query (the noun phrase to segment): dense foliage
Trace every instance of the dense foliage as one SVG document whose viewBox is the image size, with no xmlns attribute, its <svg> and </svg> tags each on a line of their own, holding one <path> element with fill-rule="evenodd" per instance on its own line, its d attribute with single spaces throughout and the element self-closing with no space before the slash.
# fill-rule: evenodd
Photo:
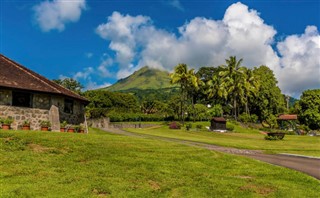
<svg viewBox="0 0 320 198">
<path fill-rule="evenodd" d="M 135 113 L 139 112 L 139 105 L 135 97 L 129 94 L 113 92 L 111 92 L 103 90 L 92 90 L 84 92 L 84 96 L 91 102 L 87 105 L 87 115 L 92 118 L 104 116 L 108 116 L 108 113 L 115 111 L 119 113 Z"/>
<path fill-rule="evenodd" d="M 319 129 L 320 127 L 320 89 L 317 89 L 313 90 L 307 90 L 303 92 L 299 102 L 299 118 L 300 122 L 305 124 L 306 125 L 311 129 Z"/>
</svg>

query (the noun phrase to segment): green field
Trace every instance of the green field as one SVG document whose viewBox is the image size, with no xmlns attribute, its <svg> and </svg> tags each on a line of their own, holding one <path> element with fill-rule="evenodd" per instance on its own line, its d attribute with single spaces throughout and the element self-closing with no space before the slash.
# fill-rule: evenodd
<svg viewBox="0 0 320 198">
<path fill-rule="evenodd" d="M 222 133 L 210 132 L 206 130 L 197 131 L 194 129 L 190 131 L 186 131 L 185 129 L 178 130 L 174 130 L 170 129 L 166 126 L 162 125 L 161 127 L 154 128 L 138 129 L 125 129 L 128 131 L 137 133 L 153 135 L 162 137 L 166 137 L 184 140 L 187 140 L 212 144 L 229 147 L 257 150 L 262 150 L 268 153 L 286 153 L 303 155 L 320 157 L 320 138 L 318 137 L 303 136 L 293 135 L 286 135 L 284 139 L 279 141 L 272 141 L 264 140 L 264 135 L 258 132 L 260 130 L 254 129 L 244 128 L 238 125 L 233 126 L 235 127 L 234 132 L 230 133 Z M 197 124 L 208 125 L 208 122 L 196 123 L 195 122 L 194 126 Z"/>
<path fill-rule="evenodd" d="M 0 185 L 0 197 L 96 197 L 100 196 L 111 197 L 240 197 L 316 197 L 320 190 L 319 181 L 302 173 L 238 156 L 229 155 L 198 148 L 190 147 L 178 144 L 146 139 L 107 134 L 98 130 L 91 130 L 89 134 L 78 134 L 47 132 L 0 131 Z"/>
</svg>

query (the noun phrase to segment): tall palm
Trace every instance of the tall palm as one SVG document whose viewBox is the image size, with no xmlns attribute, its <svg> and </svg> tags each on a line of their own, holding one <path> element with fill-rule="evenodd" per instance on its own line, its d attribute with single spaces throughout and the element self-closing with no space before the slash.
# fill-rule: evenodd
<svg viewBox="0 0 320 198">
<path fill-rule="evenodd" d="M 197 96 L 201 86 L 205 85 L 204 84 L 200 77 L 196 75 L 194 69 L 190 69 L 188 72 L 187 89 L 188 94 L 191 98 L 192 104 L 193 112 L 195 112 L 195 107 L 194 107 L 196 100 L 196 96 Z M 193 120 L 195 123 L 195 116 L 193 113 Z"/>
<path fill-rule="evenodd" d="M 181 107 L 180 118 L 183 124 L 184 122 L 185 107 L 185 103 L 188 99 L 188 95 L 192 97 L 192 104 L 194 107 L 194 99 L 193 97 L 195 93 L 199 90 L 199 86 L 203 83 L 202 82 L 196 75 L 194 69 L 192 69 L 188 70 L 188 66 L 185 64 L 178 64 L 175 68 L 173 73 L 171 74 L 170 75 L 172 84 L 179 84 L 181 93 L 180 95 L 181 97 Z"/>
<path fill-rule="evenodd" d="M 226 100 L 228 96 L 230 100 L 233 104 L 233 113 L 236 120 L 237 118 L 237 105 L 239 100 L 243 101 L 244 93 L 243 84 L 245 75 L 244 74 L 244 67 L 241 67 L 241 62 L 242 64 L 243 59 L 240 59 L 238 62 L 235 56 L 232 56 L 228 58 L 230 59 L 226 59 L 226 65 L 221 66 L 223 69 L 219 74 L 222 79 L 221 85 L 221 88 L 225 90 L 227 94 L 227 97 L 225 96 Z"/>
<path fill-rule="evenodd" d="M 243 84 L 244 94 L 244 98 L 245 108 L 246 114 L 250 114 L 249 108 L 248 105 L 248 99 L 251 97 L 256 96 L 256 95 L 258 92 L 260 86 L 259 81 L 257 76 L 255 76 L 252 70 L 247 68 L 244 68 L 244 74 L 245 76 Z"/>
<path fill-rule="evenodd" d="M 175 68 L 173 73 L 170 74 L 171 82 L 173 84 L 179 84 L 180 86 L 180 107 L 180 119 L 183 123 L 184 121 L 184 109 L 185 103 L 187 99 L 187 90 L 189 78 L 188 68 L 186 64 L 178 64 Z"/>
</svg>

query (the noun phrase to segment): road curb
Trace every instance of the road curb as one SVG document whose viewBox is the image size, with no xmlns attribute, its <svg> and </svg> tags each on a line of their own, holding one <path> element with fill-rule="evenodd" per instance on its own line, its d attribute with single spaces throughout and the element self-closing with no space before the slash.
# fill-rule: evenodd
<svg viewBox="0 0 320 198">
<path fill-rule="evenodd" d="M 296 154 L 282 153 L 277 154 L 280 155 L 291 156 L 305 158 L 312 159 L 316 159 L 320 160 L 320 157 L 316 157 L 301 155 Z"/>
</svg>

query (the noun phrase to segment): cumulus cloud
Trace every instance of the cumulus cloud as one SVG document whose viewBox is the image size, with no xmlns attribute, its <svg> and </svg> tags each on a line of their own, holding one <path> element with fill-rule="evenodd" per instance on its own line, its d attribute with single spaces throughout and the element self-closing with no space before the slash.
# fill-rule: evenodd
<svg viewBox="0 0 320 198">
<path fill-rule="evenodd" d="M 289 90 L 289 84 L 282 81 L 286 80 L 283 74 L 293 68 L 297 71 L 296 67 L 301 68 L 309 68 L 311 73 L 315 70 L 319 71 L 319 64 L 316 60 L 319 55 L 319 34 L 315 27 L 308 27 L 304 35 L 299 36 L 295 35 L 287 37 L 285 40 L 277 45 L 280 57 L 273 48 L 274 44 L 274 38 L 277 32 L 271 25 L 266 24 L 257 11 L 247 8 L 249 7 L 239 2 L 228 7 L 222 20 L 216 20 L 199 17 L 194 18 L 178 28 L 179 32 L 177 34 L 155 27 L 151 19 L 147 16 L 136 16 L 124 15 L 116 11 L 109 17 L 107 22 L 100 25 L 96 28 L 96 33 L 102 38 L 108 41 L 110 49 L 115 52 L 114 65 L 119 65 L 119 70 L 117 74 L 118 78 L 126 77 L 141 67 L 146 65 L 157 68 L 172 71 L 175 65 L 179 63 L 186 63 L 191 67 L 197 69 L 203 66 L 217 66 L 225 63 L 225 59 L 234 55 L 239 58 L 244 58 L 243 65 L 252 68 L 255 66 L 266 65 L 272 69 L 276 74 L 280 83 L 280 88 L 286 93 L 294 93 L 294 89 L 299 91 L 305 86 L 315 85 L 320 81 L 311 79 L 309 84 L 305 84 Z M 301 80 L 309 78 L 305 70 L 298 69 L 301 75 Z M 299 44 L 299 48 L 308 49 L 299 54 L 294 50 Z M 320 73 L 314 71 L 313 76 Z M 291 71 L 292 75 L 295 73 Z"/>
<path fill-rule="evenodd" d="M 55 29 L 61 32 L 65 29 L 65 24 L 72 22 L 77 22 L 80 18 L 82 11 L 86 9 L 86 0 L 56 0 L 50 1 L 46 0 L 33 7 L 34 13 L 35 22 L 38 24 L 42 31 L 47 32 Z"/>
<path fill-rule="evenodd" d="M 281 63 L 280 67 L 276 68 L 275 72 L 277 77 L 279 81 L 279 85 L 287 94 L 294 95 L 298 95 L 307 88 L 320 88 L 320 36 L 317 27 L 313 26 L 308 26 L 303 34 L 299 35 L 293 35 L 286 37 L 284 41 L 278 43 L 277 48 L 281 56 Z"/>
</svg>

